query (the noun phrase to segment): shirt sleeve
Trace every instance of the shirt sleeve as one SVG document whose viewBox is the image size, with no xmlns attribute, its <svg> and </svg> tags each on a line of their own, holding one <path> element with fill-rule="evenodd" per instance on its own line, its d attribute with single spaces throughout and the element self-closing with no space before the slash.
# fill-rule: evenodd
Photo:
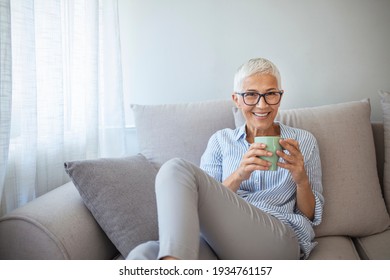
<svg viewBox="0 0 390 280">
<path fill-rule="evenodd" d="M 320 224 L 322 220 L 323 208 L 324 202 L 322 182 L 322 171 L 321 166 L 320 155 L 318 145 L 316 139 L 312 135 L 314 144 L 313 148 L 305 164 L 306 171 L 308 175 L 311 186 L 315 199 L 315 212 L 313 221 L 310 221 L 313 226 L 316 226 Z M 296 212 L 303 215 L 299 209 L 296 209 Z"/>
<path fill-rule="evenodd" d="M 200 164 L 200 168 L 210 175 L 211 176 L 216 180 L 220 182 L 222 182 L 222 153 L 221 146 L 218 139 L 218 132 L 211 136 L 211 137 L 208 142 L 206 149 L 201 158 Z"/>
</svg>

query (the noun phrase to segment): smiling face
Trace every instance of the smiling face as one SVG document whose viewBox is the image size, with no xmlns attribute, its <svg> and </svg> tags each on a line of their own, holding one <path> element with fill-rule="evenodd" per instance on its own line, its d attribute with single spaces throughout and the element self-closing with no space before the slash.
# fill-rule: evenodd
<svg viewBox="0 0 390 280">
<path fill-rule="evenodd" d="M 242 96 L 233 93 L 232 97 L 237 106 L 241 110 L 246 121 L 246 130 L 248 142 L 253 142 L 254 136 L 270 136 L 279 134 L 279 127 L 274 125 L 274 120 L 277 114 L 281 102 L 275 105 L 270 105 L 266 103 L 264 97 L 261 98 L 257 105 L 253 106 L 249 106 L 244 103 Z M 242 92 L 246 92 L 250 91 L 263 94 L 269 92 L 281 90 L 278 87 L 278 81 L 273 75 L 265 74 L 255 75 L 247 77 L 243 82 Z"/>
</svg>

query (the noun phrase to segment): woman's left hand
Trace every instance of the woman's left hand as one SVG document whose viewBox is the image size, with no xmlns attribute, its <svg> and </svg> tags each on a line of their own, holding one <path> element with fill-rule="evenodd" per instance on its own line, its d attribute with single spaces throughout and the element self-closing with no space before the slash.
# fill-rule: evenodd
<svg viewBox="0 0 390 280">
<path fill-rule="evenodd" d="M 280 145 L 290 153 L 288 154 L 283 151 L 277 151 L 277 155 L 284 159 L 284 163 L 278 162 L 278 166 L 289 170 L 291 174 L 293 179 L 297 186 L 297 207 L 308 219 L 313 220 L 315 212 L 315 198 L 311 188 L 308 176 L 305 169 L 303 156 L 299 148 L 299 143 L 292 139 L 285 139 L 280 141 Z"/>
<path fill-rule="evenodd" d="M 294 181 L 298 186 L 304 183 L 308 183 L 308 177 L 305 169 L 303 156 L 299 148 L 299 143 L 292 139 L 280 139 L 280 143 L 283 148 L 289 152 L 289 155 L 283 151 L 276 151 L 277 155 L 284 159 L 284 162 L 279 162 L 277 163 L 279 167 L 284 168 L 289 170 L 292 176 Z"/>
</svg>

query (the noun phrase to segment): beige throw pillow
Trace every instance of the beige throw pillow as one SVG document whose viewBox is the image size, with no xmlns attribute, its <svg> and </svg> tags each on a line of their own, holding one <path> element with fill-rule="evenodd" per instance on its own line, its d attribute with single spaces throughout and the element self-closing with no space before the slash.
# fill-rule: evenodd
<svg viewBox="0 0 390 280">
<path fill-rule="evenodd" d="M 386 202 L 388 213 L 390 213 L 390 92 L 380 91 L 382 109 L 383 113 L 384 136 L 385 158 L 384 165 L 384 169 L 383 188 L 384 198 Z"/>
<path fill-rule="evenodd" d="M 210 101 L 178 104 L 150 105 L 139 105 L 135 104 L 131 105 L 134 114 L 137 131 L 137 135 L 140 152 L 158 169 L 163 163 L 172 158 L 177 157 L 183 158 L 195 164 L 199 164 L 201 156 L 206 148 L 209 139 L 213 133 L 220 129 L 228 127 L 234 128 L 234 120 L 231 112 L 231 108 L 234 103 L 230 100 L 214 100 Z"/>
</svg>

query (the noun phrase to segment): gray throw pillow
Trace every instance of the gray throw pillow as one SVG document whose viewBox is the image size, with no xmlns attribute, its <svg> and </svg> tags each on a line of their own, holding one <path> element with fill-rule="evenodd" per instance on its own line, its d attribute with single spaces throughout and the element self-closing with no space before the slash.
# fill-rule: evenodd
<svg viewBox="0 0 390 280">
<path fill-rule="evenodd" d="M 127 256 L 132 249 L 139 244 L 149 240 L 158 240 L 158 235 L 157 214 L 154 183 L 157 172 L 157 170 L 140 154 L 134 156 L 121 158 L 105 158 L 93 160 L 73 161 L 65 163 L 65 170 L 72 180 L 79 192 L 85 204 L 108 237 L 123 256 Z"/>
</svg>

